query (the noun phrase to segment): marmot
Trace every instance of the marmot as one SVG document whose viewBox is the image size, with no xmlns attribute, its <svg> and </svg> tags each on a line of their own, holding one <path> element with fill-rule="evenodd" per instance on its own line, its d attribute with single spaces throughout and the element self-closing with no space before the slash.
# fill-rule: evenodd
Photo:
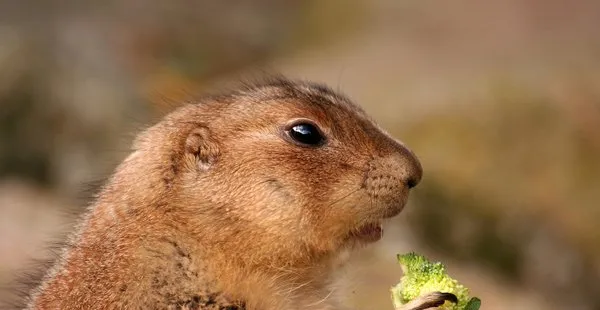
<svg viewBox="0 0 600 310">
<path fill-rule="evenodd" d="M 55 266 L 48 272 L 40 286 L 33 290 L 28 303 L 28 309 L 342 309 L 329 296 L 330 276 L 343 252 L 377 241 L 382 237 L 381 220 L 397 215 L 404 207 L 409 191 L 421 180 L 422 168 L 414 154 L 384 131 L 358 106 L 342 95 L 318 84 L 275 78 L 256 85 L 247 85 L 231 93 L 211 97 L 183 105 L 135 138 L 132 152 L 117 168 L 86 213 Z M 439 293 L 433 293 L 414 303 L 406 309 L 422 309 L 441 304 L 449 296 Z"/>
</svg>

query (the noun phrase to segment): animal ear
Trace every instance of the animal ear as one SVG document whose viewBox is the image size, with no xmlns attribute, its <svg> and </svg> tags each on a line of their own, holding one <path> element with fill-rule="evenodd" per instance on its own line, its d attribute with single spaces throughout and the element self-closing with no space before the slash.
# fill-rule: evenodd
<svg viewBox="0 0 600 310">
<path fill-rule="evenodd" d="M 215 140 L 210 131 L 207 127 L 201 126 L 195 128 L 189 132 L 185 142 L 185 146 L 186 158 L 190 159 L 187 163 L 194 163 L 196 167 L 202 170 L 208 170 L 216 161 L 220 155 L 220 151 L 218 145 Z"/>
</svg>

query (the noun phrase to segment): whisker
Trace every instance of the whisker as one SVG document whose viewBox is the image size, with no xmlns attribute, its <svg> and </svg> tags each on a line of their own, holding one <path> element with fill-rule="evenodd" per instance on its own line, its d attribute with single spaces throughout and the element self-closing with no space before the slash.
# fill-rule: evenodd
<svg viewBox="0 0 600 310">
<path fill-rule="evenodd" d="M 280 294 L 284 296 L 290 298 L 293 293 L 298 290 L 308 285 L 314 281 L 312 280 L 305 282 L 298 285 L 294 287 L 292 287 L 284 292 L 283 292 Z"/>
<path fill-rule="evenodd" d="M 339 202 L 347 198 L 351 195 L 357 192 L 357 191 L 361 189 L 359 188 L 356 189 L 350 192 L 342 197 L 338 199 L 337 199 L 328 205 L 327 207 L 330 207 Z"/>
<path fill-rule="evenodd" d="M 336 289 L 334 288 L 332 288 L 328 294 L 325 297 L 318 301 L 307 305 L 308 307 L 312 307 L 313 306 L 318 305 L 325 302 L 326 300 L 330 298 L 333 293 Z"/>
</svg>

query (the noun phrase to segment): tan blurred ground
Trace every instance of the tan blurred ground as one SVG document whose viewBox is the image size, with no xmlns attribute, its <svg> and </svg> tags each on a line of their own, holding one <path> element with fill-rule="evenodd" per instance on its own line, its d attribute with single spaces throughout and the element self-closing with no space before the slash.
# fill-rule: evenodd
<svg viewBox="0 0 600 310">
<path fill-rule="evenodd" d="M 6 279 L 30 257 L 40 256 L 45 241 L 69 226 L 59 212 L 64 207 L 84 205 L 79 196 L 85 182 L 105 175 L 123 155 L 133 130 L 169 109 L 164 103 L 188 97 L 188 90 L 215 88 L 264 68 L 297 77 L 326 82 L 350 95 L 391 132 L 414 149 L 426 168 L 424 182 L 416 189 L 406 213 L 388 225 L 383 243 L 358 255 L 347 276 L 355 279 L 339 290 L 361 309 L 391 309 L 387 290 L 401 275 L 394 261 L 395 253 L 418 250 L 447 263 L 451 272 L 483 299 L 483 309 L 600 309 L 600 235 L 595 224 L 600 218 L 600 5 L 595 1 L 463 1 L 448 3 L 429 1 L 236 1 L 227 5 L 193 0 L 171 5 L 152 0 L 143 5 L 135 1 L 61 6 L 48 4 L 49 11 L 25 2 L 8 4 L 0 18 L 0 100 L 3 104 L 0 169 L 0 277 Z"/>
</svg>

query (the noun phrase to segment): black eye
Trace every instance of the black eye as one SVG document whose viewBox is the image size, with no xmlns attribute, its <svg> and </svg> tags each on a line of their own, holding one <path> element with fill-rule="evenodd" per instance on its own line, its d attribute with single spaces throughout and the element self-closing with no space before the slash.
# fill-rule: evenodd
<svg viewBox="0 0 600 310">
<path fill-rule="evenodd" d="M 288 131 L 289 136 L 296 142 L 302 144 L 312 146 L 319 146 L 324 142 L 324 138 L 320 130 L 314 125 L 310 123 L 303 122 L 292 125 Z"/>
</svg>

